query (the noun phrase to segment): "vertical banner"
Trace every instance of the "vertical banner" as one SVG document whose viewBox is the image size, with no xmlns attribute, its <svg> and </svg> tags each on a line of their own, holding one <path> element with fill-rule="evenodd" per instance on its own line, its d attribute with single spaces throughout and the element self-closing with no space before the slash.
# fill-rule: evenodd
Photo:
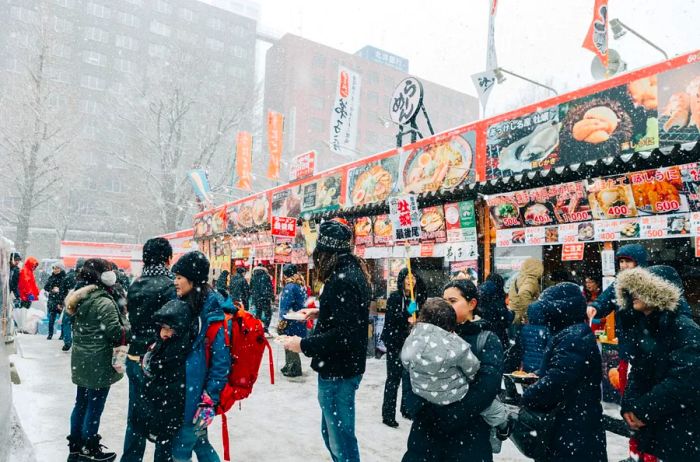
<svg viewBox="0 0 700 462">
<path fill-rule="evenodd" d="M 497 4 L 497 0 L 490 0 L 489 17 L 487 48 L 487 56 L 486 69 L 490 71 L 498 67 L 495 45 L 495 20 Z"/>
<path fill-rule="evenodd" d="M 240 189 L 251 190 L 251 179 L 252 157 L 252 137 L 250 133 L 241 131 L 237 134 L 236 155 L 236 172 L 237 180 L 236 187 Z"/>
<path fill-rule="evenodd" d="M 491 92 L 496 83 L 497 79 L 495 72 L 491 69 L 486 71 L 474 74 L 471 77 L 475 87 L 477 89 L 479 101 L 484 109 L 486 105 Z"/>
<path fill-rule="evenodd" d="M 280 165 L 283 148 L 283 127 L 284 119 L 282 114 L 274 111 L 268 111 L 267 122 L 268 148 L 270 157 L 267 172 L 267 178 L 273 180 L 279 179 L 280 175 Z"/>
<path fill-rule="evenodd" d="M 205 208 L 213 208 L 213 197 L 207 177 L 206 172 L 202 169 L 195 169 L 189 171 L 187 175 L 191 183 L 196 196 L 204 207 Z"/>
<path fill-rule="evenodd" d="M 339 70 L 338 85 L 331 115 L 330 126 L 330 150 L 336 153 L 352 157 L 355 153 L 358 125 L 360 94 L 360 86 L 361 82 L 360 75 L 340 65 Z"/>
<path fill-rule="evenodd" d="M 596 54 L 606 69 L 608 65 L 608 0 L 594 0 L 594 12 L 592 21 L 582 46 Z"/>
</svg>

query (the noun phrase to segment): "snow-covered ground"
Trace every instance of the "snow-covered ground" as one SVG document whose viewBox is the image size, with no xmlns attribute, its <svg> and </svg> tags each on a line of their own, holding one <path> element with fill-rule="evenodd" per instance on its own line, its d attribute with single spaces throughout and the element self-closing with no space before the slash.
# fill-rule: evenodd
<svg viewBox="0 0 700 462">
<path fill-rule="evenodd" d="M 308 368 L 308 361 L 304 360 L 304 377 L 297 379 L 288 379 L 277 373 L 275 386 L 269 383 L 269 368 L 265 360 L 262 367 L 253 395 L 229 413 L 232 459 L 236 461 L 317 462 L 330 460 L 320 436 L 320 413 L 316 398 L 316 374 Z M 76 388 L 70 380 L 70 354 L 61 351 L 62 342 L 56 340 L 48 341 L 42 335 L 20 335 L 18 337 L 19 354 L 12 357 L 19 372 L 22 383 L 13 387 L 13 395 L 15 407 L 25 431 L 35 450 L 38 462 L 64 461 L 67 454 L 66 437 Z M 400 427 L 392 430 L 381 423 L 381 405 L 385 375 L 385 361 L 370 359 L 357 398 L 357 433 L 363 462 L 384 462 L 401 461 L 411 423 L 399 417 Z M 128 401 L 128 385 L 126 377 L 112 387 L 101 423 L 100 431 L 104 444 L 121 455 Z M 608 433 L 608 452 L 610 461 L 618 461 L 626 457 L 626 439 Z M 498 461 L 527 461 L 508 440 L 504 445 L 502 453 L 493 458 Z M 216 419 L 210 431 L 211 440 L 222 455 L 220 419 Z M 272 342 L 276 370 L 283 366 L 284 354 L 280 346 Z M 146 460 L 152 460 L 152 446 L 148 445 Z"/>
</svg>

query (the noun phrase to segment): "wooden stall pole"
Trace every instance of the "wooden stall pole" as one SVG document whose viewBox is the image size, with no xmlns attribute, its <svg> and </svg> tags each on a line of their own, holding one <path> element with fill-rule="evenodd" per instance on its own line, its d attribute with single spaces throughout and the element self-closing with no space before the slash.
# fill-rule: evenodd
<svg viewBox="0 0 700 462">
<path fill-rule="evenodd" d="M 484 269 L 484 275 L 482 280 L 484 280 L 490 275 L 491 269 L 491 222 L 489 217 L 488 208 L 485 200 L 480 200 L 478 208 L 477 207 L 479 218 L 480 226 L 483 233 L 483 247 Z"/>
</svg>

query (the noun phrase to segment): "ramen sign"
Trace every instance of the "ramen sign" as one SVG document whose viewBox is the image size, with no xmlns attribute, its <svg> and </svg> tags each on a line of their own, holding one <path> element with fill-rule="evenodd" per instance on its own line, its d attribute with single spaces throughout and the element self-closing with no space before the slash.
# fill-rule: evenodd
<svg viewBox="0 0 700 462">
<path fill-rule="evenodd" d="M 400 125 L 407 124 L 413 120 L 422 106 L 423 98 L 423 86 L 418 80 L 412 77 L 408 77 L 400 82 L 395 89 L 391 99 L 390 110 L 390 117 L 393 122 Z"/>
</svg>

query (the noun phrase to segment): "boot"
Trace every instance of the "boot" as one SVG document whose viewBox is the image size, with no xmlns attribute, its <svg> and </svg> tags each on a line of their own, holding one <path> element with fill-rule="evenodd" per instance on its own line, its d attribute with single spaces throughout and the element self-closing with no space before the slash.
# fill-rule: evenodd
<svg viewBox="0 0 700 462">
<path fill-rule="evenodd" d="M 116 457 L 116 453 L 112 452 L 105 452 L 106 446 L 100 444 L 101 437 L 100 435 L 96 435 L 89 438 L 85 443 L 82 449 L 78 460 L 81 462 L 110 462 L 114 461 Z"/>
<path fill-rule="evenodd" d="M 67 462 L 78 462 L 82 446 L 82 441 L 78 438 L 74 438 L 70 436 L 67 437 L 69 449 L 69 454 Z"/>
</svg>

